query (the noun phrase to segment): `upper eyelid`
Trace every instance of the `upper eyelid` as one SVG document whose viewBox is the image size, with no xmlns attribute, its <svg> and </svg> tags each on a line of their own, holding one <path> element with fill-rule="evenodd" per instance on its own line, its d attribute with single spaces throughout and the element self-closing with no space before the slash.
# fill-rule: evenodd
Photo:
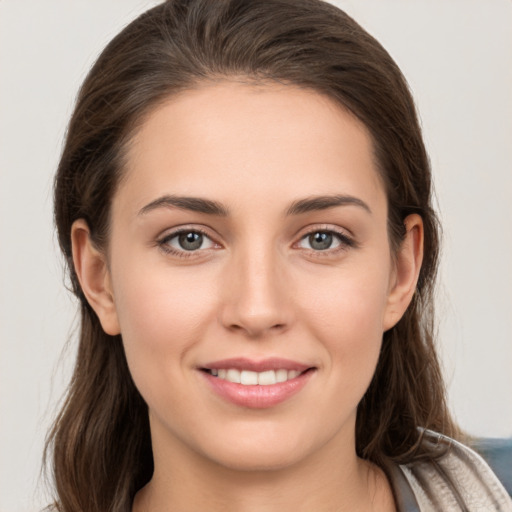
<svg viewBox="0 0 512 512">
<path fill-rule="evenodd" d="M 195 228 L 182 226 L 178 228 L 171 228 L 162 232 L 161 236 L 157 237 L 154 243 L 158 249 L 162 251 L 167 255 L 175 258 L 186 259 L 192 258 L 192 261 L 199 259 L 210 253 L 209 251 L 215 250 L 222 246 L 211 235 L 201 228 L 193 227 Z M 212 246 L 201 249 L 189 250 L 176 247 L 170 243 L 174 239 L 183 233 L 190 233 L 192 232 L 199 233 L 211 242 Z"/>
<path fill-rule="evenodd" d="M 346 250 L 350 248 L 357 248 L 361 245 L 348 230 L 340 228 L 328 227 L 313 227 L 305 232 L 303 232 L 293 244 L 295 246 L 312 234 L 320 232 L 331 233 L 338 237 L 340 243 L 340 247 L 326 249 L 322 251 L 304 248 L 307 251 L 311 251 L 318 256 L 322 256 L 325 257 L 341 250 Z"/>
<path fill-rule="evenodd" d="M 211 234 L 211 230 L 207 228 L 200 226 L 194 226 L 185 225 L 167 229 L 162 231 L 156 238 L 159 241 L 169 238 L 171 238 L 185 232 L 197 232 L 202 234 L 206 236 L 217 243 L 217 237 Z"/>
<path fill-rule="evenodd" d="M 155 240 L 155 244 L 166 253 L 173 253 L 176 255 L 186 255 L 187 257 L 191 257 L 195 254 L 197 256 L 202 253 L 223 247 L 216 237 L 212 236 L 203 228 L 182 226 L 175 228 L 171 228 L 162 232 Z M 183 233 L 189 233 L 194 232 L 199 233 L 208 239 L 212 243 L 213 247 L 210 247 L 189 251 L 171 246 L 170 241 Z"/>
<path fill-rule="evenodd" d="M 297 231 L 293 237 L 293 244 L 298 243 L 306 237 L 317 232 L 329 232 L 341 237 L 341 239 L 349 240 L 355 245 L 357 245 L 353 234 L 346 228 L 324 224 L 315 224 L 303 227 Z M 216 235 L 211 233 L 211 229 L 207 227 L 199 225 L 189 225 L 185 224 L 164 230 L 161 234 L 156 237 L 157 243 L 161 243 L 185 232 L 197 232 L 209 238 L 214 243 L 221 246 L 225 244 L 219 241 L 222 237 Z"/>
<path fill-rule="evenodd" d="M 346 238 L 354 239 L 354 234 L 348 229 L 340 226 L 336 226 L 328 224 L 313 224 L 304 227 L 300 229 L 296 232 L 295 237 L 301 239 L 313 233 L 320 232 L 331 232 Z"/>
</svg>

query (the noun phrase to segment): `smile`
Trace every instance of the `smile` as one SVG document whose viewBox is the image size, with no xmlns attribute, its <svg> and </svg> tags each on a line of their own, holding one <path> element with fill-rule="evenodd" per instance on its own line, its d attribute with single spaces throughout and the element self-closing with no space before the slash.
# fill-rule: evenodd
<svg viewBox="0 0 512 512">
<path fill-rule="evenodd" d="M 218 369 L 206 370 L 214 377 L 231 382 L 248 386 L 253 385 L 267 386 L 286 382 L 299 376 L 302 372 L 295 370 L 280 369 L 274 370 L 268 370 L 260 372 L 245 370 L 241 371 L 235 368 L 231 368 L 229 369 Z"/>
<path fill-rule="evenodd" d="M 244 358 L 233 358 L 207 364 L 199 368 L 206 381 L 210 390 L 223 400 L 235 405 L 247 408 L 262 409 L 270 408 L 288 400 L 301 391 L 316 373 L 316 367 L 280 358 L 273 358 L 257 361 Z"/>
</svg>

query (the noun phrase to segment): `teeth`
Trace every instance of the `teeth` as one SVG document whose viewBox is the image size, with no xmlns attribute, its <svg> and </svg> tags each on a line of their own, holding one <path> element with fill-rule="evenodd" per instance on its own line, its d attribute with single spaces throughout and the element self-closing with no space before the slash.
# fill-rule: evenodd
<svg viewBox="0 0 512 512">
<path fill-rule="evenodd" d="M 284 382 L 298 377 L 301 373 L 300 371 L 282 369 L 259 372 L 250 371 L 246 370 L 240 371 L 236 369 L 219 369 L 217 370 L 210 370 L 210 373 L 214 376 L 227 381 L 244 385 L 271 385 Z"/>
<path fill-rule="evenodd" d="M 257 375 L 258 384 L 263 385 L 271 385 L 276 383 L 277 381 L 276 372 L 272 370 L 268 370 L 270 371 L 265 371 L 258 374 Z"/>
<path fill-rule="evenodd" d="M 227 380 L 234 383 L 241 383 L 241 373 L 239 370 L 235 369 L 228 369 L 227 372 L 226 376 L 226 380 Z"/>
<path fill-rule="evenodd" d="M 246 385 L 257 385 L 258 383 L 258 373 L 256 372 L 243 370 L 241 373 L 240 383 Z"/>
<path fill-rule="evenodd" d="M 288 380 L 288 371 L 284 369 L 280 369 L 275 372 L 276 374 L 276 382 L 280 383 Z"/>
</svg>

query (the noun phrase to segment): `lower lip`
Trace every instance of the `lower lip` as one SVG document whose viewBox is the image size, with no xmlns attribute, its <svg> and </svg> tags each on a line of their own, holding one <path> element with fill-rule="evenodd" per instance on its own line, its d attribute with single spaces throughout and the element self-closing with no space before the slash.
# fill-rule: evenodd
<svg viewBox="0 0 512 512">
<path fill-rule="evenodd" d="M 214 392 L 235 405 L 256 409 L 263 409 L 275 406 L 287 400 L 302 390 L 307 383 L 314 372 L 312 370 L 308 370 L 297 377 L 282 383 L 278 383 L 271 385 L 244 385 L 228 381 L 214 376 L 206 372 L 202 371 L 201 372 L 208 382 Z"/>
</svg>

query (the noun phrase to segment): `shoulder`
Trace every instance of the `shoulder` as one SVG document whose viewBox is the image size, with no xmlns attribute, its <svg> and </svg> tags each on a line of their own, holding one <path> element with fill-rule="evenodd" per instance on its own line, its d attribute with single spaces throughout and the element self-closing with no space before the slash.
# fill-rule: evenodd
<svg viewBox="0 0 512 512">
<path fill-rule="evenodd" d="M 399 467 L 410 487 L 416 499 L 418 508 L 422 512 L 438 511 L 449 512 L 463 511 L 480 512 L 512 512 L 512 500 L 498 479 L 484 460 L 474 451 L 462 444 L 450 438 L 425 429 L 423 442 L 431 444 L 439 449 L 440 455 L 436 460 L 420 461 L 413 462 Z"/>
</svg>

